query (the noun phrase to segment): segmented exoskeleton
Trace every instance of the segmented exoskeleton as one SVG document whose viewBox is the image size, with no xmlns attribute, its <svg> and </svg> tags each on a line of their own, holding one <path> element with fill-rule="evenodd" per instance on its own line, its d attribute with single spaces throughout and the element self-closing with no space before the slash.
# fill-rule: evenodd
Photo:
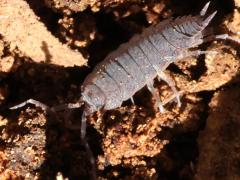
<svg viewBox="0 0 240 180">
<path fill-rule="evenodd" d="M 85 102 L 85 106 L 84 115 L 89 115 L 101 109 L 109 110 L 121 106 L 122 102 L 131 98 L 138 91 L 146 85 L 156 99 L 160 111 L 163 111 L 163 107 L 159 99 L 156 91 L 153 87 L 153 79 L 156 77 L 165 81 L 170 85 L 176 97 L 179 107 L 180 105 L 179 95 L 175 87 L 173 82 L 169 77 L 165 76 L 163 72 L 168 66 L 171 63 L 189 56 L 197 55 L 206 53 L 207 52 L 197 50 L 193 51 L 189 51 L 189 49 L 197 46 L 206 40 L 213 39 L 213 35 L 208 32 L 212 32 L 210 28 L 206 28 L 209 23 L 215 15 L 217 11 L 206 17 L 205 16 L 209 3 L 206 3 L 199 16 L 187 16 L 175 19 L 168 19 L 156 25 L 151 26 L 145 30 L 140 35 L 136 35 L 128 42 L 122 45 L 115 51 L 111 53 L 99 64 L 95 68 L 92 73 L 87 76 L 82 86 L 82 96 L 81 101 Z"/>
<path fill-rule="evenodd" d="M 216 11 L 206 17 L 206 12 L 210 3 L 209 1 L 203 8 L 200 13 L 200 15 L 192 16 L 186 16 L 174 19 L 171 18 L 161 22 L 159 24 L 151 26 L 145 30 L 140 35 L 136 35 L 128 42 L 122 45 L 115 51 L 111 53 L 99 64 L 95 68 L 86 78 L 82 86 L 82 96 L 79 102 L 84 102 L 84 109 L 82 117 L 81 137 L 90 156 L 93 157 L 85 137 L 86 131 L 86 117 L 99 110 L 110 110 L 121 106 L 122 102 L 133 97 L 134 94 L 146 85 L 151 93 L 152 93 L 161 112 L 163 111 L 163 105 L 160 100 L 157 90 L 153 87 L 153 79 L 157 77 L 161 80 L 163 80 L 169 84 L 174 93 L 178 106 L 180 106 L 180 101 L 179 94 L 174 85 L 174 81 L 163 73 L 163 72 L 168 66 L 171 63 L 189 56 L 194 56 L 206 53 L 208 51 L 193 50 L 192 52 L 190 49 L 210 40 L 217 39 L 230 39 L 240 44 L 240 39 L 233 39 L 226 34 L 216 36 L 212 34 L 212 29 L 207 26 L 215 15 Z M 29 100 L 21 104 L 13 107 L 12 109 L 21 107 L 28 103 L 39 105 L 41 104 L 38 102 L 33 100 Z M 94 168 L 94 158 L 91 158 L 91 162 Z M 51 108 L 51 110 L 55 110 L 58 108 Z M 45 108 L 47 106 L 42 105 L 41 106 Z"/>
<path fill-rule="evenodd" d="M 122 102 L 131 98 L 138 91 L 146 85 L 156 100 L 156 103 L 160 110 L 163 111 L 163 106 L 159 98 L 157 90 L 154 89 L 153 84 L 153 79 L 157 77 L 162 80 L 166 81 L 170 86 L 174 93 L 178 104 L 180 107 L 180 101 L 179 94 L 174 85 L 174 81 L 165 75 L 163 72 L 168 66 L 171 63 L 189 56 L 192 56 L 206 53 L 206 51 L 195 50 L 191 52 L 189 49 L 197 46 L 206 41 L 216 38 L 211 32 L 211 28 L 206 28 L 216 13 L 216 11 L 205 18 L 207 9 L 210 3 L 209 1 L 197 16 L 186 16 L 175 19 L 170 18 L 148 28 L 143 31 L 141 35 L 136 35 L 128 42 L 122 45 L 115 51 L 111 53 L 99 64 L 95 68 L 86 78 L 82 86 L 82 94 L 81 101 L 85 103 L 85 108 L 83 114 L 83 120 L 86 120 L 86 116 L 102 109 L 107 110 L 113 109 L 121 106 Z M 85 136 L 85 124 L 82 129 L 82 132 Z"/>
</svg>

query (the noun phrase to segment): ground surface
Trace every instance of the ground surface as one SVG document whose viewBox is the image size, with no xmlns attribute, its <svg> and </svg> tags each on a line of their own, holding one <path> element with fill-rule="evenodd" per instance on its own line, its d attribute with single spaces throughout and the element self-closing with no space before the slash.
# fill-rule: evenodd
<svg viewBox="0 0 240 180">
<path fill-rule="evenodd" d="M 0 153 L 0 179 L 72 179 L 89 178 L 90 168 L 89 159 L 80 138 L 81 109 L 71 112 L 60 112 L 56 116 L 45 112 L 40 108 L 30 105 L 12 112 L 8 108 L 30 98 L 41 101 L 50 106 L 76 102 L 80 96 L 80 86 L 86 76 L 98 62 L 102 61 L 107 54 L 115 49 L 122 43 L 127 41 L 136 33 L 140 32 L 145 28 L 166 18 L 198 13 L 206 1 L 179 1 L 173 0 L 151 1 L 107 1 L 19 0 L 1 0 L 0 5 Z M 182 92 L 181 101 L 182 105 L 179 109 L 174 102 L 167 104 L 165 113 L 160 113 L 154 109 L 154 101 L 151 95 L 145 88 L 138 92 L 134 97 L 136 104 L 132 106 L 131 102 L 124 102 L 123 106 L 105 113 L 102 117 L 101 111 L 88 118 L 87 138 L 96 160 L 97 174 L 99 179 L 230 179 L 240 179 L 240 146 L 239 142 L 240 108 L 239 44 L 219 41 L 207 43 L 199 48 L 210 50 L 218 50 L 218 54 L 186 59 L 169 66 L 166 72 L 175 80 L 177 88 Z M 218 10 L 218 14 L 211 25 L 219 33 L 228 33 L 237 38 L 240 31 L 240 1 L 212 1 L 210 11 Z M 155 81 L 155 85 L 159 90 L 162 99 L 172 95 L 169 87 L 162 82 Z"/>
</svg>

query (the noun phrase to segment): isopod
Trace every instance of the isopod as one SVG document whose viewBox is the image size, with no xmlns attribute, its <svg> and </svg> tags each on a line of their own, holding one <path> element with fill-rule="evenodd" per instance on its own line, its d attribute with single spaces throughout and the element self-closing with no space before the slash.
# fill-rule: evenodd
<svg viewBox="0 0 240 180">
<path fill-rule="evenodd" d="M 86 133 L 86 117 L 100 110 L 110 110 L 121 106 L 122 102 L 132 98 L 134 94 L 145 86 L 149 89 L 156 101 L 156 105 L 162 113 L 163 109 L 163 104 L 160 100 L 157 90 L 153 87 L 153 79 L 157 77 L 161 80 L 165 81 L 171 88 L 178 105 L 179 107 L 181 105 L 179 93 L 175 87 L 174 82 L 171 78 L 165 75 L 164 71 L 171 63 L 190 56 L 196 56 L 207 53 L 210 51 L 190 50 L 190 49 L 210 40 L 219 39 L 225 40 L 228 39 L 240 44 L 240 40 L 231 38 L 228 34 L 214 35 L 211 27 L 207 27 L 218 11 L 216 11 L 209 15 L 205 15 L 210 3 L 209 1 L 200 12 L 200 14 L 195 16 L 185 16 L 174 19 L 172 18 L 168 19 L 147 28 L 140 34 L 133 36 L 128 42 L 123 44 L 116 50 L 111 53 L 99 64 L 95 68 L 86 78 L 82 85 L 82 95 L 80 101 L 76 104 L 68 105 L 69 108 L 73 108 L 81 106 L 84 102 L 84 108 L 82 116 L 81 137 L 91 158 L 91 163 L 94 170 L 95 162 L 88 144 L 85 137 Z M 21 107 L 28 103 L 31 103 L 44 108 L 48 110 L 48 107 L 35 100 L 31 99 L 27 101 L 11 108 L 14 109 Z M 54 111 L 58 108 L 49 108 Z"/>
</svg>

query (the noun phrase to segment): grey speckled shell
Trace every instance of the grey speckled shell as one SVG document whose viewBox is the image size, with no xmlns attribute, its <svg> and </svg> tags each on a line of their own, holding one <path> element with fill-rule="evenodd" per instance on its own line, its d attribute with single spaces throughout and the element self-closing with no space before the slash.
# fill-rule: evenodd
<svg viewBox="0 0 240 180">
<path fill-rule="evenodd" d="M 195 47 L 203 42 L 204 33 L 208 24 L 215 14 L 206 18 L 199 15 L 197 16 L 187 16 L 175 19 L 168 19 L 147 28 L 140 34 L 133 36 L 130 41 L 121 45 L 118 49 L 111 53 L 99 64 L 95 68 L 92 73 L 88 75 L 83 84 L 82 89 L 82 98 L 89 106 L 89 114 L 102 108 L 109 110 L 121 106 L 122 102 L 132 97 L 135 93 L 146 85 L 148 81 L 152 81 L 157 76 L 158 72 L 164 71 L 170 63 L 175 61 L 187 54 L 189 48 Z M 97 86 L 99 90 L 96 93 L 96 87 L 93 93 L 92 86 Z"/>
</svg>

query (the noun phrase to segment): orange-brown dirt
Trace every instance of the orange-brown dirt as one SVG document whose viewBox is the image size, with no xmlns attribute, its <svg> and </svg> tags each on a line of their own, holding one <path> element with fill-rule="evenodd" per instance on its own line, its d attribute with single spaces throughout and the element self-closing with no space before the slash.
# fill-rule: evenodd
<svg viewBox="0 0 240 180">
<path fill-rule="evenodd" d="M 240 127 L 240 113 L 239 109 L 240 103 L 240 94 L 238 93 L 240 89 L 236 84 L 232 87 L 227 89 L 223 88 L 214 93 L 214 95 L 210 103 L 209 102 L 210 110 L 205 129 L 200 133 L 199 140 L 199 153 L 200 151 L 197 167 L 196 179 L 239 179 L 240 175 L 239 167 L 240 157 L 240 133 L 238 130 Z"/>
<path fill-rule="evenodd" d="M 30 98 L 38 100 L 50 106 L 76 102 L 81 97 L 80 86 L 84 79 L 96 64 L 103 60 L 106 55 L 135 34 L 140 32 L 145 28 L 166 18 L 198 13 L 207 1 L 175 1 L 171 0 L 145 1 L 109 0 L 105 1 L 47 0 L 0 0 L 0 162 L 0 179 L 88 179 L 91 168 L 88 157 L 80 138 L 81 113 L 83 109 L 68 110 L 55 114 L 47 113 L 40 108 L 31 105 L 12 111 L 10 107 Z M 218 51 L 218 53 L 185 59 L 170 65 L 166 71 L 176 82 L 176 86 L 181 93 L 182 106 L 178 108 L 175 102 L 171 102 L 166 105 L 164 114 L 154 108 L 154 101 L 150 93 L 144 88 L 134 95 L 135 105 L 128 101 L 118 108 L 104 113 L 99 112 L 88 118 L 87 139 L 93 152 L 96 162 L 98 179 L 240 179 L 239 141 L 240 107 L 239 90 L 240 80 L 239 44 L 227 41 L 215 41 L 203 45 L 198 49 Z M 232 37 L 239 38 L 240 26 L 240 17 L 239 0 L 232 0 L 211 2 L 210 11 L 218 10 L 218 14 L 211 24 L 217 33 L 229 33 Z M 160 96 L 163 101 L 172 95 L 169 87 L 163 82 L 156 81 L 155 85 L 159 90 Z"/>
</svg>

